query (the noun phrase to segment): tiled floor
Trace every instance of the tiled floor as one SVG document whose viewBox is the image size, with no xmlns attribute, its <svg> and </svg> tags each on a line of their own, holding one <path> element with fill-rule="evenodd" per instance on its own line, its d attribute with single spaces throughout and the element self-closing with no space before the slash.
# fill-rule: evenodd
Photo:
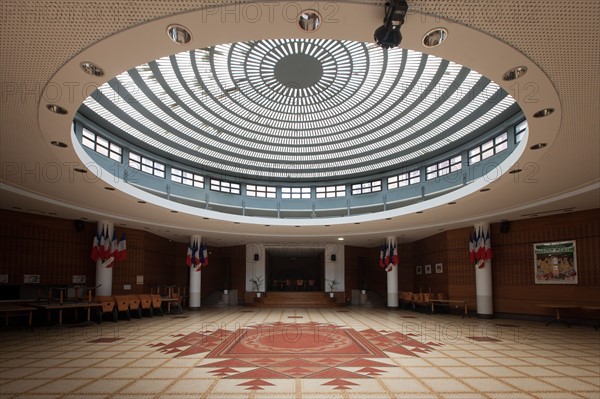
<svg viewBox="0 0 600 399">
<path fill-rule="evenodd" d="M 410 312 L 354 307 L 339 309 L 255 309 L 233 307 L 209 309 L 184 313 L 183 317 L 166 316 L 96 325 L 37 328 L 33 331 L 10 329 L 0 330 L 0 398 L 270 398 L 503 398 L 600 398 L 600 333 L 587 326 L 546 325 L 542 323 L 508 320 L 463 319 L 455 315 L 428 315 Z"/>
</svg>

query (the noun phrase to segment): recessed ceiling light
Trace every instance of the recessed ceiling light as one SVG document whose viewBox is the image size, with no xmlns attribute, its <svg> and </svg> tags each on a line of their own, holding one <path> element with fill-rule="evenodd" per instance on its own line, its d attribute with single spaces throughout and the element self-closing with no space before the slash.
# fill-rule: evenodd
<svg viewBox="0 0 600 399">
<path fill-rule="evenodd" d="M 431 30 L 424 35 L 422 42 L 424 47 L 430 48 L 435 47 L 443 43 L 448 37 L 448 33 L 446 29 L 442 28 L 436 28 Z"/>
<path fill-rule="evenodd" d="M 486 192 L 491 190 L 488 188 L 484 188 L 478 191 L 482 192 Z"/>
<path fill-rule="evenodd" d="M 141 204 L 146 204 L 146 201 L 140 200 L 136 201 Z"/>
<path fill-rule="evenodd" d="M 324 227 L 330 227 L 330 225 L 324 225 Z"/>
<path fill-rule="evenodd" d="M 391 218 L 386 218 L 386 220 L 390 221 L 391 220 L 393 219 Z"/>
<path fill-rule="evenodd" d="M 448 205 L 453 205 L 457 203 L 454 201 L 450 202 L 449 201 Z"/>
<path fill-rule="evenodd" d="M 63 142 L 54 140 L 50 142 L 52 145 L 60 148 L 66 148 L 69 146 Z"/>
<path fill-rule="evenodd" d="M 344 241 L 344 238 L 343 237 L 339 237 L 338 240 L 339 241 Z"/>
<path fill-rule="evenodd" d="M 54 113 L 62 115 L 66 115 L 68 112 L 66 109 L 58 105 L 54 104 L 48 104 L 46 107 L 48 110 Z"/>
<path fill-rule="evenodd" d="M 418 211 L 415 213 L 420 214 L 424 213 L 422 212 L 424 211 Z"/>
<path fill-rule="evenodd" d="M 85 61 L 87 62 L 82 62 L 81 61 L 80 66 L 84 72 L 88 74 L 93 76 L 100 77 L 104 75 L 104 70 L 95 64 L 90 62 Z"/>
<path fill-rule="evenodd" d="M 534 114 L 533 115 L 534 118 L 540 118 L 545 117 L 550 115 L 554 112 L 554 108 L 546 108 L 539 111 Z"/>
<path fill-rule="evenodd" d="M 105 187 L 103 188 L 109 191 L 113 191 L 116 189 L 112 187 Z"/>
<path fill-rule="evenodd" d="M 532 150 L 536 150 L 541 149 L 547 146 L 547 144 L 545 143 L 538 143 L 533 145 L 529 148 Z"/>
<path fill-rule="evenodd" d="M 356 222 L 353 224 L 357 225 L 360 225 L 360 222 Z"/>
<path fill-rule="evenodd" d="M 167 27 L 167 33 L 170 39 L 174 42 L 178 44 L 187 44 L 191 42 L 192 38 L 191 34 L 188 29 L 180 25 L 174 24 Z"/>
<path fill-rule="evenodd" d="M 317 11 L 313 10 L 305 10 L 299 15 L 298 20 L 298 25 L 300 29 L 306 32 L 312 32 L 316 30 L 320 27 L 321 21 L 321 16 Z"/>
<path fill-rule="evenodd" d="M 211 219 L 207 217 L 203 217 L 203 220 L 209 220 Z M 235 223 L 240 224 L 238 222 Z"/>
<path fill-rule="evenodd" d="M 240 222 L 234 222 L 234 224 L 238 224 L 239 226 Z"/>
<path fill-rule="evenodd" d="M 518 173 L 522 171 L 522 169 L 514 169 L 510 171 L 509 170 L 509 174 L 514 174 Z"/>
<path fill-rule="evenodd" d="M 522 76 L 526 74 L 527 70 L 528 70 L 526 66 L 518 66 L 513 68 L 512 68 L 503 74 L 503 75 L 502 79 L 506 81 L 511 81 L 517 79 Z"/>
<path fill-rule="evenodd" d="M 266 227 L 270 227 L 270 225 L 263 225 Z"/>
<path fill-rule="evenodd" d="M 172 213 L 178 213 L 178 211 L 174 210 L 169 211 Z"/>
<path fill-rule="evenodd" d="M 75 172 L 82 173 L 87 173 L 87 170 L 82 168 L 75 168 L 73 169 Z"/>
</svg>

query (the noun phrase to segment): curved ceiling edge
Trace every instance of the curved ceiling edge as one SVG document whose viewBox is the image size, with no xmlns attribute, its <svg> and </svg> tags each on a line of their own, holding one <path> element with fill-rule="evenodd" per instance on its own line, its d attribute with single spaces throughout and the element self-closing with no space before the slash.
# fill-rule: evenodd
<svg viewBox="0 0 600 399">
<path fill-rule="evenodd" d="M 71 143 L 67 157 L 84 160 L 75 148 L 77 144 L 70 137 L 71 122 L 78 108 L 91 91 L 121 72 L 161 56 L 216 44 L 211 38 L 219 38 L 219 43 L 238 42 L 263 38 L 297 37 L 316 38 L 332 38 L 341 40 L 372 41 L 373 30 L 381 23 L 382 7 L 377 5 L 339 3 L 339 8 L 335 16 L 336 22 L 326 20 L 317 31 L 310 33 L 300 32 L 294 21 L 282 14 L 264 15 L 265 21 L 241 21 L 237 23 L 223 23 L 220 16 L 209 15 L 206 9 L 180 14 L 149 22 L 111 36 L 89 47 L 74 57 L 53 76 L 44 90 L 38 111 L 38 118 L 41 130 L 48 143 L 53 140 Z M 529 124 L 529 135 L 518 154 L 514 153 L 503 163 L 506 171 L 514 163 L 534 162 L 542 156 L 554 140 L 560 125 L 561 111 L 559 98 L 552 84 L 542 70 L 517 50 L 484 33 L 468 27 L 414 11 L 403 26 L 403 47 L 431 54 L 469 67 L 497 83 L 514 98 L 524 112 Z M 400 214 L 422 208 L 425 203 L 429 203 L 428 207 L 434 207 L 457 196 L 473 193 L 479 186 L 474 183 L 438 198 L 397 210 L 378 213 L 377 219 Z M 193 41 L 186 45 L 175 45 L 166 35 L 166 28 L 174 23 L 186 26 L 192 33 Z M 440 46 L 426 49 L 421 43 L 424 33 L 441 26 L 448 30 L 449 38 Z M 105 73 L 102 79 L 85 74 L 80 66 L 81 62 L 92 62 L 102 67 Z M 519 65 L 528 67 L 527 75 L 515 81 L 502 81 L 502 75 Z M 204 211 L 199 216 L 207 214 L 217 219 L 240 221 L 240 216 Z M 308 225 L 322 224 L 323 220 L 296 219 L 278 221 L 285 225 L 302 223 Z M 372 220 L 372 215 L 359 215 L 341 219 L 339 224 Z M 294 7 L 314 8 L 316 4 L 324 9 L 329 2 L 293 2 Z M 141 190 L 132 192 L 130 185 L 125 191 L 141 199 L 148 195 Z M 158 205 L 171 209 L 174 204 L 148 198 Z M 65 151 L 48 146 L 59 158 L 65 159 Z M 243 218 L 247 223 L 266 223 L 260 218 Z M 529 149 L 539 143 L 545 143 L 547 148 L 535 151 Z M 544 116 L 544 109 L 553 109 L 554 113 Z M 153 46 L 138 46 L 142 42 L 152 42 Z M 58 105 L 63 112 L 55 113 Z M 346 23 L 354 28 L 348 30 Z M 268 218 L 270 224 L 274 219 Z"/>
</svg>

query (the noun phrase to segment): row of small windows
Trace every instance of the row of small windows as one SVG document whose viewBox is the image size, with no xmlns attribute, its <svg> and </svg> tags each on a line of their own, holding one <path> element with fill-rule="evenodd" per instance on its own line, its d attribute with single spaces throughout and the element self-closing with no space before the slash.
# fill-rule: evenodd
<svg viewBox="0 0 600 399">
<path fill-rule="evenodd" d="M 458 155 L 449 159 L 439 162 L 426 168 L 426 174 L 427 180 L 431 180 L 436 178 L 462 169 L 462 156 Z"/>
<path fill-rule="evenodd" d="M 528 125 L 526 120 L 525 120 L 515 126 L 515 143 L 519 143 L 522 139 L 525 134 L 528 130 Z"/>
<path fill-rule="evenodd" d="M 317 187 L 316 190 L 316 198 L 320 199 L 321 198 L 329 198 L 344 197 L 346 194 L 346 187 L 343 185 L 339 185 L 335 186 Z"/>
<path fill-rule="evenodd" d="M 508 136 L 506 132 L 505 132 L 492 139 L 468 151 L 468 161 L 469 165 L 473 165 L 494 155 L 508 148 Z"/>
<path fill-rule="evenodd" d="M 352 185 L 351 189 L 352 195 L 369 194 L 367 193 L 378 192 L 382 190 L 382 180 L 377 180 L 375 181 L 367 182 L 355 184 Z"/>
<path fill-rule="evenodd" d="M 210 179 L 210 190 L 226 193 L 234 194 L 238 195 L 241 194 L 241 188 L 240 184 L 214 179 Z"/>
<path fill-rule="evenodd" d="M 388 178 L 388 188 L 389 190 L 420 183 L 421 179 L 420 174 L 420 170 L 415 170 L 409 172 L 394 176 Z"/>
<path fill-rule="evenodd" d="M 171 180 L 178 183 L 195 187 L 200 188 L 204 188 L 204 178 L 203 176 L 173 168 L 171 170 Z"/>
<path fill-rule="evenodd" d="M 121 147 L 84 128 L 82 132 L 82 144 L 98 153 L 121 163 L 123 156 Z M 468 164 L 473 165 L 494 155 L 508 148 L 508 134 L 505 132 L 468 151 Z M 161 178 L 165 177 L 165 165 L 135 153 L 129 152 L 129 166 L 133 168 Z M 426 177 L 428 181 L 462 169 L 462 156 L 458 155 L 426 167 Z M 414 170 L 387 178 L 387 188 L 390 190 L 421 183 L 421 170 Z M 171 168 L 171 180 L 178 183 L 198 188 L 204 188 L 204 176 L 174 168 Z M 276 198 L 277 188 L 273 186 L 251 185 L 247 184 L 246 189 L 246 195 L 250 197 L 265 198 Z M 346 193 L 346 186 L 342 185 L 316 187 L 316 199 L 344 197 Z M 281 187 L 281 195 L 283 199 L 311 199 L 311 187 Z M 382 180 L 352 184 L 351 189 L 352 195 L 359 195 L 380 192 L 382 188 Z M 241 194 L 241 184 L 214 179 L 210 179 L 210 190 L 232 194 Z M 526 120 L 515 126 L 515 143 L 520 142 L 529 128 Z"/>
<path fill-rule="evenodd" d="M 246 185 L 246 195 L 250 197 L 267 198 L 276 198 L 276 187 L 271 186 L 251 185 Z"/>
<path fill-rule="evenodd" d="M 163 164 L 140 155 L 132 152 L 129 152 L 129 165 L 130 167 L 158 177 L 165 178 L 165 165 Z"/>
<path fill-rule="evenodd" d="M 311 199 L 311 191 L 310 187 L 281 187 L 282 195 L 282 199 Z"/>
<path fill-rule="evenodd" d="M 116 161 L 122 162 L 122 148 L 111 142 L 107 140 L 84 128 L 82 134 L 82 144 L 87 147 L 98 153 Z"/>
</svg>

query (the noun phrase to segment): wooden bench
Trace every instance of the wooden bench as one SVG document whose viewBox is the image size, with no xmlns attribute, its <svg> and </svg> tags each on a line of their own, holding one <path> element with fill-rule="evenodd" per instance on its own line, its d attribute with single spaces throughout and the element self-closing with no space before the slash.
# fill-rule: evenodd
<svg viewBox="0 0 600 399">
<path fill-rule="evenodd" d="M 27 324 L 30 329 L 32 328 L 32 323 L 33 311 L 37 309 L 34 307 L 17 305 L 15 304 L 0 304 L 0 313 L 5 313 L 5 325 L 8 326 L 9 322 L 9 316 L 16 316 L 23 315 L 28 316 L 28 324 Z"/>
</svg>

